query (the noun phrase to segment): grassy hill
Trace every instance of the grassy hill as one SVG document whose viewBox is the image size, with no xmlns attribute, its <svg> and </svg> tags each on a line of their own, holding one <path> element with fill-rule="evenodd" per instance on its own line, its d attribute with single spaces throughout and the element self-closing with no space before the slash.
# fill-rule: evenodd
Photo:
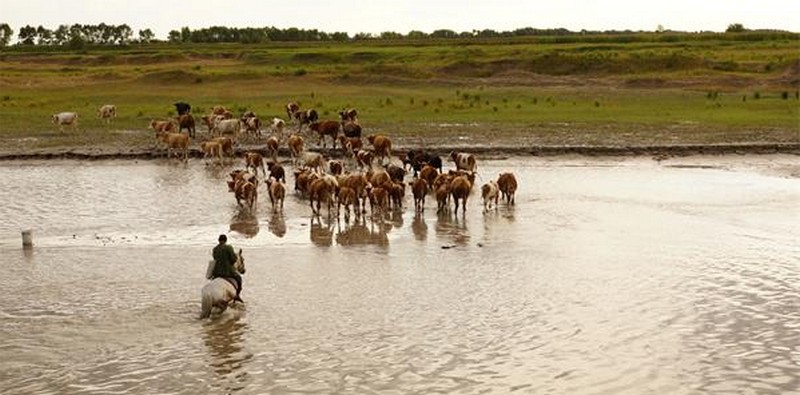
<svg viewBox="0 0 800 395">
<path fill-rule="evenodd" d="M 77 52 L 54 48 L 9 48 L 0 52 L 0 138 L 6 152 L 75 147 L 146 147 L 152 145 L 152 133 L 146 129 L 150 119 L 174 116 L 173 101 L 182 100 L 191 103 L 195 114 L 205 113 L 211 106 L 222 104 L 238 112 L 253 110 L 263 118 L 284 117 L 283 106 L 291 99 L 318 110 L 323 118 L 333 119 L 342 107 L 356 107 L 367 133 L 385 133 L 408 145 L 501 145 L 655 145 L 772 142 L 800 142 L 800 42 L 794 34 L 745 40 L 735 35 L 677 35 L 668 37 L 643 33 L 629 37 L 593 36 L 582 40 L 540 37 L 484 40 L 372 41 L 349 43 L 274 43 L 263 45 L 223 44 L 155 44 L 117 48 L 89 48 Z M 48 117 L 58 111 L 76 111 L 81 115 L 80 132 L 59 133 Z M 119 117 L 108 127 L 95 117 L 96 108 L 105 103 L 117 104 Z"/>
</svg>

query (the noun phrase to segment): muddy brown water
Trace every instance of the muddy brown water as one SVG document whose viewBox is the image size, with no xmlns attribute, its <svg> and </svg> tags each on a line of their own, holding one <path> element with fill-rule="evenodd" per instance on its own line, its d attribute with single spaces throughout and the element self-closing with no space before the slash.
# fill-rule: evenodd
<svg viewBox="0 0 800 395">
<path fill-rule="evenodd" d="M 185 165 L 163 161 L 26 161 L 1 163 L 0 247 L 4 276 L 0 277 L 0 389 L 14 394 L 149 393 L 567 393 L 576 394 L 797 393 L 800 383 L 800 163 L 795 155 L 685 157 L 658 162 L 648 158 L 501 158 L 479 161 L 479 184 L 503 170 L 514 170 L 521 182 L 516 205 L 483 213 L 478 195 L 472 196 L 465 216 L 437 215 L 430 197 L 423 215 L 415 216 L 410 195 L 405 210 L 380 221 L 312 220 L 308 206 L 290 193 L 283 214 L 272 214 L 264 188 L 255 215 L 239 210 L 223 182 L 229 169 L 208 168 L 196 159 Z M 197 319 L 205 266 L 218 233 L 227 233 L 246 258 L 244 306 L 203 321 Z M 22 250 L 20 230 L 33 229 L 34 249 Z"/>
</svg>

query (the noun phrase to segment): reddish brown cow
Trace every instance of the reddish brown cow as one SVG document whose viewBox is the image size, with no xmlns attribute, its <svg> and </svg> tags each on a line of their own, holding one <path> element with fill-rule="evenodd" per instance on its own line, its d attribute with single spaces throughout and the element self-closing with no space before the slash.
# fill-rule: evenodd
<svg viewBox="0 0 800 395">
<path fill-rule="evenodd" d="M 355 204 L 355 210 L 358 214 L 358 198 L 355 190 L 349 187 L 341 186 L 338 193 L 337 204 L 337 217 L 341 209 L 341 205 L 345 207 L 345 213 L 344 215 L 345 221 L 349 221 L 350 213 L 350 206 Z"/>
<path fill-rule="evenodd" d="M 391 158 L 391 141 L 388 137 L 381 135 L 371 135 L 367 137 L 368 142 L 373 145 L 374 152 L 376 157 L 381 158 L 381 160 Z"/>
<path fill-rule="evenodd" d="M 192 115 L 187 113 L 177 117 L 177 122 L 179 126 L 179 132 L 183 132 L 183 129 L 187 129 L 187 132 L 191 138 L 195 138 L 195 121 Z"/>
<path fill-rule="evenodd" d="M 285 189 L 284 184 L 280 182 L 271 178 L 266 180 L 268 192 L 273 211 L 277 210 L 275 206 L 279 204 L 281 210 L 283 210 L 285 194 Z"/>
<path fill-rule="evenodd" d="M 358 201 L 356 205 L 355 210 L 357 215 L 364 211 L 366 204 L 367 196 L 366 191 L 368 183 L 368 180 L 365 174 L 361 173 L 353 173 L 339 178 L 339 183 L 340 187 L 348 187 L 352 189 L 356 192 L 356 199 L 361 199 L 361 209 L 359 212 Z"/>
<path fill-rule="evenodd" d="M 210 157 L 217 157 L 217 163 L 221 164 L 222 160 L 222 156 L 223 148 L 222 143 L 218 141 L 205 141 L 200 143 L 201 149 L 204 155 L 204 159 Z"/>
<path fill-rule="evenodd" d="M 304 141 L 302 137 L 294 134 L 289 136 L 287 143 L 294 163 L 300 155 L 304 149 Z"/>
<path fill-rule="evenodd" d="M 457 214 L 460 199 L 462 202 L 462 214 L 465 214 L 467 200 L 471 190 L 472 184 L 469 179 L 465 176 L 456 176 L 450 183 L 451 195 L 453 199 L 454 203 L 454 213 Z"/>
<path fill-rule="evenodd" d="M 236 185 L 235 195 L 238 205 L 242 205 L 241 201 L 244 200 L 247 207 L 251 210 L 255 208 L 257 200 L 257 183 L 254 181 L 243 181 Z"/>
<path fill-rule="evenodd" d="M 370 204 L 372 215 L 375 216 L 376 212 L 382 215 L 388 211 L 389 203 L 389 196 L 388 192 L 384 187 L 379 186 L 368 189 L 368 194 L 370 198 Z"/>
<path fill-rule="evenodd" d="M 450 192 L 450 183 L 444 183 L 440 185 L 435 189 L 435 195 L 437 202 L 437 213 L 445 211 L 448 209 L 449 200 Z"/>
<path fill-rule="evenodd" d="M 312 181 L 308 187 L 308 192 L 310 204 L 313 214 L 319 215 L 321 203 L 324 201 L 327 203 L 328 213 L 330 216 L 332 205 L 332 198 L 334 191 L 331 185 L 324 179 L 319 178 Z M 316 202 L 316 209 L 314 206 L 314 202 Z"/>
<path fill-rule="evenodd" d="M 171 121 L 162 121 L 152 120 L 150 124 L 150 128 L 152 128 L 156 133 L 165 132 L 175 132 L 175 124 Z"/>
<path fill-rule="evenodd" d="M 434 182 L 437 177 L 439 173 L 433 166 L 429 165 L 425 165 L 420 172 L 419 178 L 424 179 L 427 185 L 431 191 L 434 191 Z"/>
<path fill-rule="evenodd" d="M 513 173 L 500 173 L 497 182 L 498 187 L 504 199 L 508 204 L 515 205 L 515 193 L 518 186 L 517 181 Z"/>
<path fill-rule="evenodd" d="M 419 178 L 414 181 L 408 183 L 411 188 L 414 199 L 415 211 L 420 212 L 424 211 L 424 201 L 427 193 L 428 185 L 425 179 Z"/>
<path fill-rule="evenodd" d="M 336 141 L 339 131 L 340 126 L 339 122 L 335 121 L 328 120 L 328 121 L 317 122 L 309 124 L 309 129 L 313 131 L 317 132 L 319 140 L 318 141 L 318 145 L 322 145 L 324 149 L 326 145 L 326 141 L 325 136 L 331 136 L 333 147 L 335 150 L 336 146 Z"/>
<path fill-rule="evenodd" d="M 358 122 L 354 120 L 353 121 L 347 120 L 349 121 L 341 121 L 341 128 L 344 135 L 349 138 L 361 138 L 362 132 L 362 127 Z"/>
</svg>

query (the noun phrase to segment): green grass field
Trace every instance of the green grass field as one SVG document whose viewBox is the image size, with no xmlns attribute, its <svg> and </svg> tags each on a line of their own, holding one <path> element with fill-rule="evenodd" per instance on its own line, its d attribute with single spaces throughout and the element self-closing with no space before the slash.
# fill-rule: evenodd
<svg viewBox="0 0 800 395">
<path fill-rule="evenodd" d="M 366 133 L 383 132 L 409 145 L 427 144 L 564 145 L 653 145 L 782 142 L 800 142 L 800 101 L 798 97 L 800 66 L 797 39 L 768 41 L 694 41 L 618 43 L 553 43 L 506 41 L 410 44 L 404 43 L 346 43 L 282 44 L 253 46 L 228 44 L 179 46 L 157 45 L 142 47 L 89 49 L 79 53 L 8 50 L 0 53 L 0 136 L 5 152 L 73 148 L 138 148 L 152 145 L 152 133 L 147 130 L 149 120 L 174 116 L 173 101 L 182 100 L 191 103 L 197 116 L 215 105 L 225 105 L 237 113 L 252 109 L 264 119 L 285 115 L 283 107 L 290 99 L 317 110 L 323 119 L 335 119 L 341 107 L 357 107 Z M 60 132 L 50 121 L 50 113 L 73 110 L 80 114 L 80 132 Z M 107 103 L 117 104 L 119 116 L 109 127 L 94 116 L 99 105 Z"/>
</svg>

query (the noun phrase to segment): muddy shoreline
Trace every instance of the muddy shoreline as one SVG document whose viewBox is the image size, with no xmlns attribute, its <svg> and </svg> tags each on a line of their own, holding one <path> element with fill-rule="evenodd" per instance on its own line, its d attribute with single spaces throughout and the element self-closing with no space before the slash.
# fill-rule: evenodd
<svg viewBox="0 0 800 395">
<path fill-rule="evenodd" d="M 744 143 L 740 144 L 702 144 L 614 146 L 584 145 L 482 146 L 461 145 L 451 146 L 427 146 L 426 150 L 439 155 L 446 155 L 455 150 L 461 150 L 484 156 L 556 156 L 567 155 L 592 156 L 654 156 L 659 157 L 707 155 L 786 154 L 800 155 L 800 143 Z M 153 148 L 135 149 L 101 148 L 94 147 L 89 149 L 80 148 L 39 150 L 32 152 L 23 152 L 0 153 L 0 161 L 58 159 L 96 160 L 119 159 L 156 159 L 165 157 L 166 153 L 163 149 Z M 237 157 L 248 151 L 258 151 L 265 155 L 267 151 L 258 145 L 242 145 L 236 148 Z M 332 157 L 340 157 L 345 154 L 342 150 L 309 148 L 310 151 L 324 152 Z M 199 149 L 191 148 L 188 155 L 193 158 L 202 158 L 202 153 Z M 395 152 L 403 152 L 416 147 L 409 146 L 399 146 L 394 149 Z M 286 157 L 290 156 L 288 150 L 282 149 L 279 156 Z"/>
</svg>

